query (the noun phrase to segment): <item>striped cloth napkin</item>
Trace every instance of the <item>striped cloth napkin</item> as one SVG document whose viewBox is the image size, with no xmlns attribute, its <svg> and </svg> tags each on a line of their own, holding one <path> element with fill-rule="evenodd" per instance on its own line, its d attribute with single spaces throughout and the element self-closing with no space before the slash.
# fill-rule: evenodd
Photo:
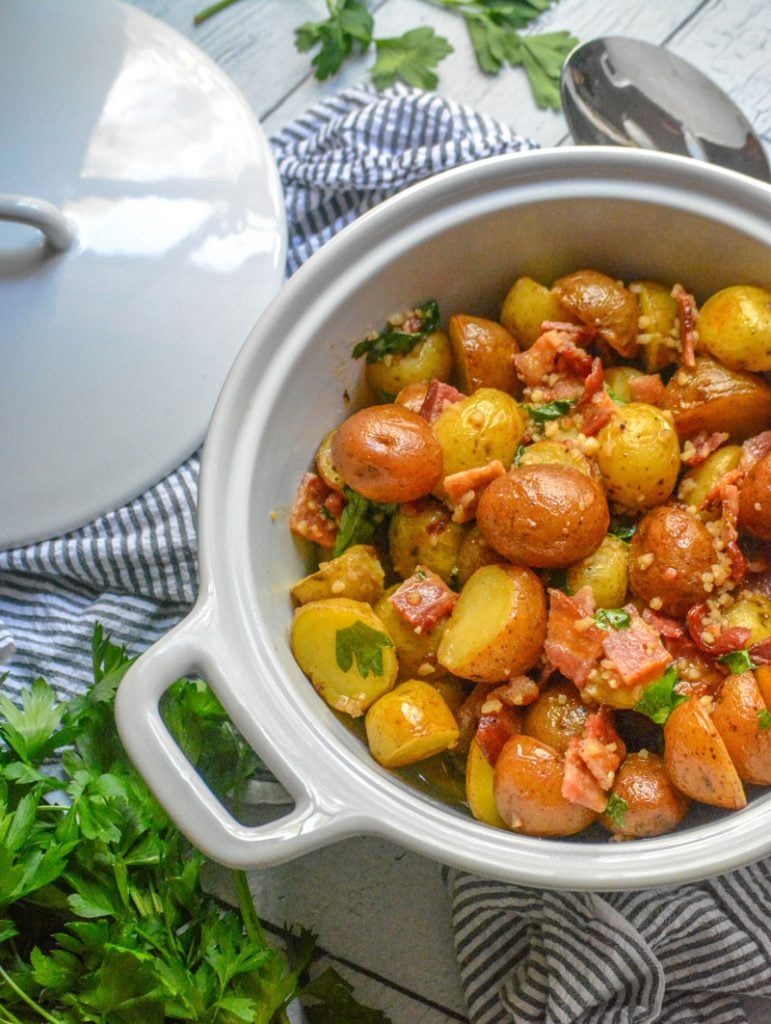
<svg viewBox="0 0 771 1024">
<path fill-rule="evenodd" d="M 748 1021 L 741 995 L 771 998 L 771 865 L 765 862 L 710 882 L 657 893 L 576 894 L 541 892 L 484 880 L 458 871 L 448 873 L 459 966 L 472 1024 L 739 1024 Z M 147 647 L 186 614 L 197 588 L 195 515 L 200 457 L 197 452 L 172 474 L 132 502 L 63 537 L 0 553 L 0 658 L 6 656 L 4 688 L 15 694 L 41 674 L 68 697 L 80 692 L 90 677 L 90 640 L 96 620 L 134 653 Z M 290 274 L 324 242 L 361 213 L 407 185 L 458 164 L 535 146 L 505 126 L 437 96 L 398 88 L 382 94 L 363 88 L 348 90 L 321 103 L 274 137 L 272 144 L 285 191 L 290 245 L 287 270 Z M 771 1020 L 771 1002 L 765 1008 L 754 1020 Z"/>
</svg>

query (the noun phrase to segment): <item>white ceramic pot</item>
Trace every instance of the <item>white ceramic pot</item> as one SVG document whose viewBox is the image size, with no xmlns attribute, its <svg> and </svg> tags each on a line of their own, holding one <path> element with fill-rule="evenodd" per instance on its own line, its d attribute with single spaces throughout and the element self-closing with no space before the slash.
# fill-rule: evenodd
<svg viewBox="0 0 771 1024">
<path fill-rule="evenodd" d="M 378 764 L 318 697 L 295 663 L 288 643 L 292 609 L 287 590 L 305 570 L 287 525 L 287 508 L 321 437 L 350 411 L 345 394 L 355 394 L 361 366 L 351 358 L 351 345 L 396 310 L 435 296 L 444 312 L 463 311 L 495 316 L 509 284 L 523 272 L 547 281 L 578 267 L 597 267 L 619 276 L 679 281 L 703 296 L 738 281 L 771 284 L 771 188 L 754 180 L 679 157 L 618 149 L 585 148 L 535 152 L 490 159 L 439 175 L 380 205 L 330 242 L 291 279 L 251 333 L 224 388 L 206 441 L 200 498 L 201 596 L 188 617 L 137 661 L 118 691 L 118 725 L 130 754 L 180 828 L 211 857 L 234 866 L 267 866 L 355 833 L 375 833 L 440 861 L 520 884 L 577 889 L 637 888 L 679 882 L 725 871 L 771 851 L 771 794 L 760 794 L 740 813 L 699 812 L 676 834 L 629 843 L 543 840 L 495 830 L 413 790 Z M 240 825 L 216 801 L 173 742 L 158 714 L 158 699 L 174 678 L 193 671 L 208 679 L 242 733 L 294 797 L 294 809 L 277 822 L 252 828 Z"/>
</svg>

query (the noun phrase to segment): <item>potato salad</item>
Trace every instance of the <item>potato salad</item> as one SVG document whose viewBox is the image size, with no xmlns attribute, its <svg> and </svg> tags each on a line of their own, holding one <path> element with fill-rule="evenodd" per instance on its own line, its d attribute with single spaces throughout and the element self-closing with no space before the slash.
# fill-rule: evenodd
<svg viewBox="0 0 771 1024">
<path fill-rule="evenodd" d="M 736 284 L 711 295 L 699 306 L 684 282 L 620 281 L 599 270 L 582 268 L 548 284 L 520 276 L 504 297 L 497 320 L 438 308 L 433 299 L 399 313 L 352 347 L 371 397 L 320 440 L 313 467 L 299 482 L 288 525 L 313 562 L 293 588 L 293 656 L 321 698 L 351 725 L 356 722 L 373 758 L 386 769 L 442 764 L 460 783 L 463 804 L 481 823 L 531 836 L 562 837 L 599 827 L 618 840 L 660 835 L 679 826 L 694 802 L 726 810 L 743 809 L 754 787 L 771 785 L 771 293 L 758 285 Z"/>
</svg>

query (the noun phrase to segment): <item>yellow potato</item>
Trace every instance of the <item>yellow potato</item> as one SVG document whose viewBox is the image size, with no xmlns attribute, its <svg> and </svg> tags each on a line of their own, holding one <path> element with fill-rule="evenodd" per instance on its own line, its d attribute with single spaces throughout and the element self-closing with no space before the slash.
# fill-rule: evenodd
<svg viewBox="0 0 771 1024">
<path fill-rule="evenodd" d="M 576 593 L 586 585 L 591 588 L 597 608 L 618 608 L 624 604 L 628 588 L 629 545 L 617 537 L 609 533 L 595 552 L 567 570 L 567 583 L 572 593 Z"/>
<path fill-rule="evenodd" d="M 545 637 L 546 625 L 546 601 L 543 585 L 530 569 L 504 564 L 485 566 L 477 570 L 463 588 L 442 637 L 437 655 L 439 663 L 454 675 L 477 682 L 491 683 L 502 682 L 531 668 L 539 658 Z"/>
<path fill-rule="evenodd" d="M 711 518 L 716 514 L 708 510 L 700 510 L 701 505 L 723 475 L 737 467 L 742 453 L 741 445 L 724 445 L 711 453 L 704 462 L 688 471 L 683 477 L 677 491 L 678 499 L 686 505 L 694 507 L 698 516 L 703 519 Z"/>
<path fill-rule="evenodd" d="M 646 372 L 656 372 L 677 361 L 679 330 L 677 302 L 671 293 L 671 287 L 654 281 L 637 281 L 630 284 L 630 291 L 637 293 L 640 309 L 638 341 L 640 345 Z"/>
<path fill-rule="evenodd" d="M 437 661 L 437 650 L 447 622 L 447 617 L 442 617 L 433 628 L 418 633 L 412 626 L 401 617 L 390 600 L 390 595 L 398 588 L 398 583 L 387 590 L 385 594 L 376 602 L 374 609 L 394 644 L 399 665 L 399 679 L 426 678 L 432 682 L 437 677 L 445 675 L 446 671 Z"/>
<path fill-rule="evenodd" d="M 436 500 L 429 498 L 416 505 L 400 506 L 392 517 L 389 526 L 389 544 L 393 568 L 404 580 L 411 575 L 418 564 L 432 570 L 448 584 L 452 581 L 456 568 L 459 548 L 464 536 L 464 526 L 452 521 L 451 512 Z"/>
<path fill-rule="evenodd" d="M 728 809 L 740 809 L 746 806 L 746 798 L 741 781 L 724 742 L 704 706 L 697 698 L 691 697 L 671 712 L 664 727 L 664 757 L 667 774 L 676 788 L 689 797 L 703 803 Z"/>
<path fill-rule="evenodd" d="M 734 602 L 723 611 L 722 622 L 726 628 L 741 627 L 749 629 L 751 634 L 749 643 L 754 644 L 766 639 L 771 636 L 771 598 L 759 593 L 741 593 Z"/>
<path fill-rule="evenodd" d="M 557 751 L 530 736 L 516 735 L 505 744 L 496 762 L 494 773 L 494 791 L 497 810 L 510 829 L 527 835 L 553 837 L 572 835 L 580 832 L 595 820 L 596 814 L 591 810 L 568 801 L 561 793 L 564 770 L 563 758 Z"/>
<path fill-rule="evenodd" d="M 519 383 L 513 360 L 514 355 L 519 352 L 519 346 L 510 332 L 499 323 L 479 317 L 464 315 L 453 315 L 449 322 L 449 333 L 459 386 L 467 395 L 483 387 L 495 388 L 512 393 L 519 388 Z"/>
<path fill-rule="evenodd" d="M 557 322 L 574 322 L 575 318 L 562 306 L 554 292 L 526 275 L 516 280 L 505 297 L 500 316 L 501 323 L 515 338 L 522 348 L 529 348 L 540 335 L 542 323 L 546 321 Z"/>
<path fill-rule="evenodd" d="M 484 565 L 500 563 L 500 556 L 487 541 L 478 526 L 475 523 L 466 529 L 457 554 L 457 582 L 459 586 L 463 587 L 476 570 Z"/>
<path fill-rule="evenodd" d="M 587 475 L 592 475 L 592 471 L 588 461 L 581 451 L 575 448 L 571 448 L 561 441 L 547 439 L 535 442 L 524 449 L 519 460 L 519 466 L 526 466 L 536 464 L 556 464 L 572 466 Z"/>
<path fill-rule="evenodd" d="M 437 330 L 432 332 L 409 352 L 405 354 L 391 354 L 374 362 L 365 364 L 365 378 L 368 385 L 376 395 L 387 400 L 398 394 L 404 387 L 434 379 L 445 381 L 450 380 L 454 367 L 453 356 L 449 338 L 443 330 Z"/>
<path fill-rule="evenodd" d="M 332 598 L 303 604 L 296 610 L 291 630 L 291 644 L 294 657 L 317 691 L 330 707 L 358 718 L 376 699 L 394 687 L 399 666 L 393 644 L 380 619 L 368 604 L 344 598 Z"/>
<path fill-rule="evenodd" d="M 318 570 L 295 584 L 291 590 L 292 597 L 301 604 L 333 597 L 344 597 L 372 604 L 382 596 L 384 589 L 384 572 L 375 548 L 369 545 L 353 545 L 335 559 L 320 562 Z"/>
<path fill-rule="evenodd" d="M 628 403 L 632 401 L 632 397 L 630 389 L 630 381 L 636 377 L 642 376 L 642 372 L 634 367 L 626 366 L 618 366 L 605 368 L 604 379 L 606 388 L 614 399 L 621 402 Z"/>
<path fill-rule="evenodd" d="M 326 435 L 317 449 L 315 460 L 317 472 L 327 486 L 335 490 L 342 492 L 345 486 L 345 482 L 339 472 L 335 469 L 332 459 L 332 445 L 336 431 L 336 427 Z"/>
<path fill-rule="evenodd" d="M 678 436 L 671 420 L 662 410 L 645 403 L 630 403 L 614 413 L 609 423 L 598 434 L 597 463 L 610 498 L 624 508 L 631 510 L 647 509 L 660 504 L 668 498 L 674 488 L 680 468 L 680 453 Z"/>
<path fill-rule="evenodd" d="M 525 430 L 525 418 L 516 400 L 506 393 L 497 389 L 484 387 L 478 390 L 464 400 L 454 403 L 444 410 L 433 425 L 434 433 L 442 449 L 445 475 L 483 466 L 496 459 L 501 461 L 506 468 L 510 467 Z"/>
<path fill-rule="evenodd" d="M 691 438 L 700 433 L 728 432 L 730 441 L 738 443 L 771 427 L 771 387 L 759 375 L 739 370 L 733 370 L 708 357 L 698 357 L 693 368 L 680 367 L 666 386 L 663 406 L 671 411 L 680 438 Z"/>
<path fill-rule="evenodd" d="M 628 754 L 616 773 L 611 793 L 625 802 L 626 806 L 615 817 L 604 813 L 599 819 L 601 824 L 615 835 L 636 838 L 660 835 L 673 830 L 683 819 L 689 808 L 689 799 L 677 790 L 667 774 L 663 758 L 646 751 Z"/>
<path fill-rule="evenodd" d="M 698 319 L 700 345 L 728 368 L 762 372 L 771 370 L 771 292 L 763 288 L 745 285 L 737 285 L 725 288 L 710 297 L 701 308 Z"/>
<path fill-rule="evenodd" d="M 494 792 L 494 770 L 475 738 L 471 743 L 467 759 L 465 780 L 467 801 L 472 814 L 476 819 L 492 826 L 505 829 L 507 826 L 497 809 Z"/>
<path fill-rule="evenodd" d="M 433 756 L 456 746 L 459 738 L 459 728 L 454 716 L 444 699 L 434 687 L 422 681 L 412 680 L 400 684 L 377 700 L 369 709 L 364 720 L 368 744 L 373 757 L 384 767 L 391 768 L 404 766 Z"/>
<path fill-rule="evenodd" d="M 746 783 L 761 785 L 771 785 L 771 729 L 763 727 L 764 717 L 768 715 L 768 709 L 752 672 L 745 672 L 738 675 L 729 676 L 723 684 L 715 700 L 712 722 L 722 739 L 740 779 Z"/>
</svg>

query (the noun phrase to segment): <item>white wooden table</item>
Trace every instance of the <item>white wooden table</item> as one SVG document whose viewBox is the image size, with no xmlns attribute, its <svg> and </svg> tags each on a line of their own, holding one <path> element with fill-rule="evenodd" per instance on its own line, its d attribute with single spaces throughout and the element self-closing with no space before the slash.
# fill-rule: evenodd
<svg viewBox="0 0 771 1024">
<path fill-rule="evenodd" d="M 380 840 L 362 836 L 307 856 L 296 862 L 251 876 L 259 914 L 277 925 L 297 921 L 318 931 L 320 944 L 355 985 L 358 997 L 388 1012 L 395 1024 L 435 1024 L 466 1020 L 453 954 L 449 907 L 438 865 Z M 538 29 L 568 29 L 582 41 L 604 34 L 628 35 L 664 45 L 701 68 L 730 93 L 755 126 L 771 156 L 771 0 L 561 0 L 538 24 Z M 270 135 L 322 97 L 367 78 L 368 58 L 355 60 L 335 79 L 321 85 L 311 76 L 310 56 L 294 49 L 294 29 L 305 20 L 321 20 L 327 15 L 324 0 L 243 0 L 195 29 L 192 18 L 207 0 L 134 0 L 135 4 L 190 37 L 226 71 L 241 90 Z M 478 71 L 461 19 L 418 0 L 369 0 L 378 36 L 393 36 L 419 25 L 430 25 L 450 39 L 455 51 L 440 66 L 440 93 L 499 119 L 545 146 L 570 143 L 564 118 L 559 113 L 537 110 L 523 72 L 513 69 L 491 78 Z M 759 1006 L 751 1017 L 759 1024 L 765 1019 Z M 216 872 L 211 884 L 225 887 Z"/>
</svg>

